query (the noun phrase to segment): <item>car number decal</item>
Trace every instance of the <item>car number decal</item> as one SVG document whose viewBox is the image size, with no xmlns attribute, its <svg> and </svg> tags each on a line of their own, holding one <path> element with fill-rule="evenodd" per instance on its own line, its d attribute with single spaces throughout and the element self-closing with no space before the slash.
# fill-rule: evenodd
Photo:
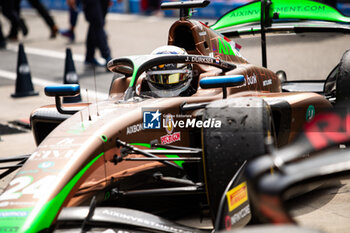
<svg viewBox="0 0 350 233">
<path fill-rule="evenodd" d="M 47 189 L 47 188 L 53 184 L 56 178 L 56 176 L 50 175 L 51 176 L 46 176 L 43 178 L 33 183 L 33 177 L 31 176 L 24 176 L 18 177 L 13 180 L 9 183 L 10 189 L 6 190 L 0 197 L 0 201 L 9 200 L 19 199 L 23 194 L 33 195 L 33 198 L 37 199 L 40 198 Z"/>
</svg>

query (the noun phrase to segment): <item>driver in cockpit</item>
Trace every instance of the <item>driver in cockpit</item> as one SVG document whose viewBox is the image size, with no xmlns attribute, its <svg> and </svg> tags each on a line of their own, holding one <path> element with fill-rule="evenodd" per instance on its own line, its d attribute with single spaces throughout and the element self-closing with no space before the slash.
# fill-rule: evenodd
<svg viewBox="0 0 350 233">
<path fill-rule="evenodd" d="M 191 83 L 193 76 L 192 64 L 169 63 L 171 64 L 164 64 L 156 66 L 146 72 L 146 76 L 145 79 L 149 88 L 153 95 L 160 97 L 189 96 L 193 95 L 196 91 L 191 85 Z M 163 46 L 156 49 L 151 53 L 152 55 L 169 54 L 187 55 L 187 52 L 183 49 L 176 46 L 169 45 L 167 46 Z"/>
</svg>

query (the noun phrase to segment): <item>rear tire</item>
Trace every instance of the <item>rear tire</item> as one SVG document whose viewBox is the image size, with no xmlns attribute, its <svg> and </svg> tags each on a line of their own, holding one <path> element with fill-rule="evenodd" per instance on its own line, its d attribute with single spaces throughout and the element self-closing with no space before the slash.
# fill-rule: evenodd
<svg viewBox="0 0 350 233">
<path fill-rule="evenodd" d="M 266 136 L 271 135 L 272 123 L 272 117 L 270 109 L 266 102 L 262 98 L 249 97 L 226 99 L 213 102 L 206 107 L 203 114 L 203 120 L 213 119 L 222 121 L 221 128 L 203 128 L 202 135 L 202 140 L 205 181 L 208 199 L 213 220 L 215 222 L 220 200 L 227 185 L 244 161 L 253 159 L 260 155 L 266 154 L 265 142 Z"/>
<path fill-rule="evenodd" d="M 348 104 L 350 100 L 350 64 L 350 50 L 347 50 L 343 55 L 340 62 L 338 66 L 338 70 L 336 78 L 336 103 L 344 104 Z"/>
</svg>

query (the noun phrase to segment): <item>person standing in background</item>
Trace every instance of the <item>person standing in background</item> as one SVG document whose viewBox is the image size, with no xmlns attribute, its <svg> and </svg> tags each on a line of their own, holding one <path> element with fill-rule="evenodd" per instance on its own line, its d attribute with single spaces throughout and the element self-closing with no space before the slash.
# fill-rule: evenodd
<svg viewBox="0 0 350 233">
<path fill-rule="evenodd" d="M 161 0 L 140 0 L 140 8 L 142 12 L 146 15 L 162 15 L 162 13 L 160 11 Z"/>
<path fill-rule="evenodd" d="M 24 36 L 28 35 L 28 29 L 25 24 L 23 20 L 19 17 L 18 13 L 15 9 L 15 2 L 13 1 L 4 0 L 0 0 L 0 7 L 1 5 L 3 15 L 9 20 L 11 24 L 11 28 L 7 38 L 11 40 L 17 40 L 18 31 L 19 27 L 21 29 Z"/>
<path fill-rule="evenodd" d="M 0 22 L 0 49 L 5 49 L 6 47 L 6 41 L 3 34 L 2 29 L 2 25 Z"/>
<path fill-rule="evenodd" d="M 151 15 L 155 15 L 159 14 L 160 10 L 161 1 L 159 0 L 148 0 L 148 11 L 149 11 Z"/>
<path fill-rule="evenodd" d="M 6 40 L 3 34 L 2 27 L 2 25 L 0 21 L 0 49 L 5 49 L 6 47 Z"/>
<path fill-rule="evenodd" d="M 140 0 L 140 6 L 141 12 L 145 12 L 143 13 L 147 14 L 148 6 L 148 0 Z"/>
<path fill-rule="evenodd" d="M 77 22 L 79 12 L 80 4 L 80 0 L 75 0 L 75 3 L 73 7 L 69 7 L 69 16 L 70 28 L 65 30 L 60 31 L 61 35 L 66 37 L 70 39 L 71 42 L 74 42 L 75 38 L 75 29 Z"/>
<path fill-rule="evenodd" d="M 105 66 L 110 59 L 111 61 L 111 52 L 108 44 L 107 37 L 106 33 L 104 29 L 106 15 L 111 2 L 108 0 L 82 0 L 81 2 L 85 17 L 89 24 L 86 40 L 86 48 L 85 65 L 100 66 L 106 67 Z M 106 63 L 102 64 L 95 58 L 95 49 L 99 49 L 102 57 L 103 57 Z M 74 7 L 76 0 L 67 0 L 68 7 Z M 122 0 L 118 0 L 119 3 Z"/>
<path fill-rule="evenodd" d="M 58 32 L 58 28 L 55 23 L 53 19 L 50 15 L 48 11 L 44 5 L 39 1 L 41 0 L 27 0 L 31 5 L 32 7 L 36 9 L 40 16 L 42 17 L 49 28 L 50 32 L 50 38 L 56 38 Z M 15 11 L 16 11 L 18 16 L 20 17 L 20 6 L 21 0 L 4 0 L 7 1 L 14 1 L 15 6 L 14 7 Z M 13 27 L 16 27 L 16 25 L 11 24 L 11 32 Z M 21 17 L 21 20 L 25 26 L 25 24 L 24 21 Z"/>
</svg>

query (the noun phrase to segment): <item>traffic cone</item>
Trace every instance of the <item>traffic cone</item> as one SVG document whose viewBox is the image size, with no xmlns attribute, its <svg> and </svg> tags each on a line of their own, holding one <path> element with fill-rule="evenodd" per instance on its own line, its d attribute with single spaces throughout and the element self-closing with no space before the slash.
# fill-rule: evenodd
<svg viewBox="0 0 350 233">
<path fill-rule="evenodd" d="M 28 64 L 26 55 L 24 49 L 23 44 L 20 43 L 19 46 L 18 52 L 17 67 L 16 74 L 17 72 L 15 93 L 10 95 L 15 98 L 18 97 L 34 96 L 38 95 L 38 92 L 35 92 L 33 86 L 31 79 L 31 75 L 29 66 Z"/>
<path fill-rule="evenodd" d="M 79 84 L 79 82 L 72 56 L 72 53 L 70 48 L 67 48 L 66 51 L 65 67 L 64 72 L 64 84 Z M 81 102 L 82 100 L 80 94 L 78 96 L 72 97 L 64 97 L 63 99 L 63 103 L 72 103 Z"/>
</svg>

